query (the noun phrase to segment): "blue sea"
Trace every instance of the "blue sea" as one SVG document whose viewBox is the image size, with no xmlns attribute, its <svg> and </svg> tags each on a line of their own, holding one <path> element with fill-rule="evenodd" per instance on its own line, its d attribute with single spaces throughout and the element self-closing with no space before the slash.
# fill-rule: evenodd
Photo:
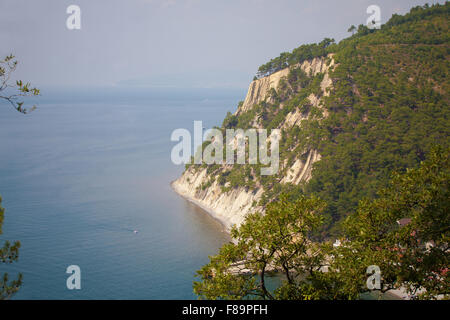
<svg viewBox="0 0 450 320">
<path fill-rule="evenodd" d="M 37 99 L 37 110 L 27 115 L 20 114 L 4 103 L 0 105 L 0 192 L 5 210 L 5 218 L 0 243 L 6 240 L 21 240 L 19 262 L 10 265 L 0 264 L 0 274 L 7 271 L 13 279 L 20 271 L 23 275 L 23 285 L 13 299 L 196 299 L 191 289 L 196 272 L 221 245 L 230 240 L 221 225 L 205 212 L 176 194 L 170 187 L 170 182 L 179 176 L 185 168 L 172 164 L 170 157 L 171 148 L 177 143 L 169 141 L 173 129 L 185 128 L 193 132 L 193 120 L 202 120 L 205 128 L 220 125 L 227 111 L 234 111 L 238 102 L 246 93 L 242 90 L 195 89 L 197 90 L 100 88 L 68 90 L 60 89 L 43 90 L 42 96 Z M 66 267 L 77 264 L 81 270 L 81 290 L 68 290 Z"/>
</svg>

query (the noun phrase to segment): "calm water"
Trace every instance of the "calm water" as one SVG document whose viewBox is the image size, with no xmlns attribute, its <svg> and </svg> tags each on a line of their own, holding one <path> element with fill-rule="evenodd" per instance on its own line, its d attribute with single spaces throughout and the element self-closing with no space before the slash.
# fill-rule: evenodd
<svg viewBox="0 0 450 320">
<path fill-rule="evenodd" d="M 228 238 L 220 224 L 205 213 L 173 192 L 168 184 L 184 170 L 170 162 L 170 151 L 174 143 L 170 141 L 170 133 L 177 128 L 192 129 L 194 120 L 203 120 L 205 127 L 219 125 L 228 110 L 233 110 L 245 93 L 241 91 L 149 92 L 144 91 L 120 92 L 106 90 L 98 92 L 49 93 L 40 99 L 37 111 L 24 117 L 5 105 L 0 105 L 0 192 L 5 210 L 5 222 L 0 240 L 20 240 L 22 244 L 19 262 L 10 266 L 0 265 L 0 273 L 7 271 L 14 276 L 19 270 L 24 276 L 24 283 L 15 299 L 193 299 L 192 287 L 195 271 L 207 261 Z M 80 265 L 82 276 L 82 290 L 67 290 L 65 269 L 71 264 Z"/>
</svg>

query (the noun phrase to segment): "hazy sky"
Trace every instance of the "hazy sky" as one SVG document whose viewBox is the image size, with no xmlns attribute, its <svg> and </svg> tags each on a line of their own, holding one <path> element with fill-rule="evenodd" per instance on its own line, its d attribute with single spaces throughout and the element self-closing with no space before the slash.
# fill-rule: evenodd
<svg viewBox="0 0 450 320">
<path fill-rule="evenodd" d="M 383 23 L 394 13 L 406 13 L 413 5 L 446 1 L 390 0 L 312 0 L 84 0 L 0 0 L 0 52 L 2 56 L 13 52 L 21 62 L 16 76 L 31 81 L 38 86 L 112 86 L 117 85 L 142 86 L 215 87 L 246 87 L 260 65 L 284 51 L 289 51 L 301 44 L 320 41 L 325 37 L 332 37 L 338 40 L 348 36 L 347 30 L 350 25 L 365 24 L 368 17 L 366 10 L 369 5 L 376 4 L 381 8 L 381 19 Z M 67 14 L 66 9 L 71 3 L 81 7 L 81 30 L 68 30 L 66 26 Z"/>
</svg>

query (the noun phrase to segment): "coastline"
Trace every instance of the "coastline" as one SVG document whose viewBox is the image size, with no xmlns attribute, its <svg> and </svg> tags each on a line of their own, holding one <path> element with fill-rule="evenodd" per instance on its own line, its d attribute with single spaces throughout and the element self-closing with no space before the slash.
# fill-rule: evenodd
<svg viewBox="0 0 450 320">
<path fill-rule="evenodd" d="M 201 202 L 194 198 L 184 193 L 177 187 L 175 182 L 178 180 L 170 181 L 170 185 L 173 190 L 179 195 L 186 200 L 194 204 L 203 210 L 210 216 L 221 224 L 223 231 L 229 235 L 230 235 L 231 227 L 227 222 L 220 218 L 216 212 L 212 209 L 207 207 L 201 203 Z"/>
<path fill-rule="evenodd" d="M 197 206 L 203 210 L 209 215 L 221 224 L 223 231 L 229 235 L 231 230 L 231 226 L 227 225 L 226 221 L 222 220 L 218 214 L 212 209 L 205 206 L 198 200 L 184 193 L 177 187 L 176 183 L 177 179 L 170 182 L 171 188 L 179 195 L 186 200 L 192 203 Z M 401 289 L 393 289 L 388 292 L 392 299 L 405 300 L 410 300 L 409 296 L 404 289 L 400 288 Z"/>
<path fill-rule="evenodd" d="M 171 188 L 179 195 L 186 200 L 192 203 L 200 208 L 213 218 L 220 223 L 223 228 L 223 232 L 227 233 L 230 236 L 231 226 L 227 225 L 226 221 L 222 220 L 214 210 L 205 206 L 198 200 L 184 193 L 176 186 L 176 180 L 170 182 Z M 393 289 L 388 292 L 389 296 L 393 299 L 404 300 L 410 300 L 409 296 L 404 289 L 400 288 L 401 289 Z"/>
</svg>

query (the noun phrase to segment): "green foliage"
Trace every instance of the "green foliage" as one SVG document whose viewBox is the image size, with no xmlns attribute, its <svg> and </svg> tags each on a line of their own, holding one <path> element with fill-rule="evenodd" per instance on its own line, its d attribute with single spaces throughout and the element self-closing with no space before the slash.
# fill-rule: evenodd
<svg viewBox="0 0 450 320">
<path fill-rule="evenodd" d="M 437 4 L 430 6 L 427 3 L 423 6 L 416 6 L 410 10 L 409 14 L 402 16 L 395 13 L 391 18 L 385 25 L 386 28 L 397 26 L 407 23 L 416 22 L 420 21 L 433 16 L 439 16 L 448 15 L 450 10 L 448 5 L 446 1 L 445 5 L 441 5 Z"/>
<path fill-rule="evenodd" d="M 222 127 L 226 129 L 231 129 L 236 127 L 238 123 L 238 121 L 237 117 L 230 112 L 227 112 L 227 114 L 223 122 Z"/>
<path fill-rule="evenodd" d="M 266 76 L 290 66 L 318 57 L 326 56 L 329 51 L 329 46 L 334 43 L 334 39 L 327 38 L 319 43 L 303 45 L 295 49 L 290 53 L 286 52 L 282 53 L 277 57 L 271 60 L 267 63 L 259 67 L 257 75 L 258 78 Z"/>
<path fill-rule="evenodd" d="M 23 275 L 19 274 L 17 280 L 10 281 L 7 273 L 4 273 L 0 279 L 0 300 L 8 299 L 14 294 L 18 291 L 22 283 L 22 276 Z M 20 247 L 20 243 L 18 240 L 11 245 L 10 241 L 5 241 L 4 245 L 0 249 L 0 263 L 10 264 L 18 260 L 18 252 Z M 0 196 L 0 235 L 2 232 L 2 226 L 4 218 L 4 208 L 1 207 L 2 199 Z"/>
<path fill-rule="evenodd" d="M 351 25 L 347 31 L 348 32 L 354 33 L 356 31 L 356 27 L 353 25 Z"/>
<path fill-rule="evenodd" d="M 33 106 L 29 109 L 23 108 L 24 102 L 22 99 L 25 97 L 36 96 L 40 95 L 40 90 L 36 88 L 31 87 L 31 83 L 25 83 L 21 80 L 16 81 L 15 85 L 10 84 L 9 82 L 11 75 L 16 69 L 18 62 L 13 58 L 16 58 L 12 55 L 7 56 L 2 60 L 0 60 L 0 99 L 3 99 L 9 102 L 15 109 L 21 113 L 25 114 L 30 112 L 37 108 Z M 17 92 L 11 94 L 8 90 L 10 90 L 14 88 Z M 1 93 L 4 92 L 5 94 Z"/>
<path fill-rule="evenodd" d="M 321 212 L 324 207 L 324 203 L 318 199 L 301 197 L 293 202 L 289 201 L 284 195 L 279 201 L 269 205 L 265 214 L 258 212 L 247 216 L 245 221 L 239 229 L 233 227 L 232 236 L 236 241 L 223 246 L 218 255 L 210 257 L 210 262 L 197 272 L 200 281 L 194 282 L 194 292 L 202 298 L 209 299 L 273 299 L 286 297 L 288 291 L 300 287 L 306 290 L 296 292 L 297 297 L 308 300 L 314 297 L 308 282 L 316 271 L 317 273 L 323 258 L 320 254 L 311 256 L 311 250 L 319 248 L 316 244 L 312 244 L 308 239 L 308 235 L 318 227 L 322 221 Z M 271 270 L 280 270 L 286 278 L 277 290 L 271 292 L 267 286 L 267 277 Z M 306 273 L 310 274 L 304 277 Z"/>
<path fill-rule="evenodd" d="M 300 111 L 305 117 L 299 126 L 283 129 L 280 145 L 280 162 L 286 164 L 275 177 L 258 175 L 260 165 L 245 165 L 216 171 L 225 192 L 235 187 L 264 187 L 264 194 L 258 205 L 266 207 L 266 214 L 259 213 L 251 214 L 241 227 L 233 230 L 234 243 L 230 243 L 199 272 L 200 281 L 195 282 L 194 289 L 201 298 L 328 299 L 358 299 L 368 290 L 366 268 L 371 265 L 379 265 L 382 275 L 382 293 L 395 288 L 403 288 L 416 297 L 430 299 L 447 298 L 450 291 L 448 275 L 449 257 L 449 153 L 450 119 L 448 73 L 450 69 L 448 18 L 450 2 L 440 5 L 415 7 L 405 16 L 394 15 L 380 30 L 372 30 L 363 25 L 348 29 L 353 35 L 337 44 L 331 42 L 302 46 L 291 53 L 284 53 L 259 68 L 258 76 L 264 76 L 290 66 L 290 72 L 270 94 L 268 98 L 234 118 L 228 115 L 223 127 L 249 128 L 256 122 L 258 126 L 270 129 L 279 127 L 289 112 Z M 320 84 L 324 74 L 306 74 L 295 65 L 301 61 L 332 53 L 335 64 L 329 71 L 333 87 L 327 96 L 321 96 Z M 281 184 L 281 179 L 297 159 L 305 160 L 311 150 L 317 150 L 322 157 L 314 166 L 311 180 L 305 185 Z M 276 290 L 267 290 L 266 273 L 273 270 L 283 275 Z M 320 221 L 303 224 L 305 230 L 289 230 L 312 211 L 320 213 Z M 297 238 L 306 240 L 289 260 L 278 259 L 298 245 Z M 312 106 L 308 98 L 311 93 L 322 99 L 324 110 Z M 344 244 L 336 249 L 326 239 L 338 235 Z M 411 222 L 402 227 L 396 222 L 403 218 L 409 218 Z M 328 264 L 328 272 L 318 272 L 323 264 Z M 247 270 L 249 274 L 235 273 L 239 268 Z"/>
<path fill-rule="evenodd" d="M 20 113 L 26 114 L 32 111 L 37 107 L 33 106 L 30 110 L 23 107 L 24 103 L 21 99 L 32 96 L 38 96 L 40 93 L 39 89 L 31 87 L 30 83 L 25 83 L 21 80 L 16 81 L 15 86 L 9 83 L 11 75 L 16 69 L 18 62 L 14 59 L 15 57 L 11 54 L 0 61 L 0 99 L 3 99 L 7 101 Z M 22 283 L 22 274 L 19 274 L 17 279 L 10 281 L 7 273 L 4 273 L 0 280 L 0 300 L 8 299 L 18 291 Z M 0 249 L 0 263 L 12 263 L 18 260 L 18 254 L 21 242 L 17 241 L 12 244 L 8 241 L 5 241 L 4 245 Z M 2 199 L 0 195 L 0 236 L 2 233 L 2 226 L 4 218 L 4 208 L 1 207 Z M 10 95 L 9 93 L 10 88 L 18 91 Z"/>
<path fill-rule="evenodd" d="M 308 193 L 316 194 L 329 204 L 326 214 L 329 221 L 327 233 L 339 234 L 341 220 L 355 209 L 359 200 L 365 197 L 374 198 L 378 189 L 386 185 L 393 170 L 403 170 L 416 167 L 429 151 L 432 144 L 438 142 L 445 147 L 449 145 L 450 128 L 449 87 L 448 14 L 450 3 L 427 8 L 415 8 L 400 20 L 395 16 L 379 30 L 372 32 L 360 32 L 336 45 L 334 59 L 338 65 L 330 75 L 333 80 L 333 89 L 330 96 L 323 99 L 329 116 L 310 128 L 303 127 L 302 136 L 310 138 L 310 146 L 316 148 L 323 157 L 316 165 L 307 188 Z"/>
<path fill-rule="evenodd" d="M 403 288 L 410 294 L 423 299 L 449 298 L 450 286 L 449 272 L 450 258 L 449 253 L 450 231 L 450 149 L 433 148 L 427 160 L 417 169 L 411 169 L 402 174 L 394 173 L 388 187 L 381 189 L 376 200 L 366 199 L 360 202 L 357 212 L 346 219 L 344 231 L 348 241 L 334 252 L 335 257 L 327 280 L 335 283 L 335 287 L 353 294 L 364 291 L 366 279 L 364 273 L 368 265 L 380 266 L 382 278 L 382 292 L 395 288 Z M 400 227 L 397 222 L 403 218 L 409 218 L 410 222 Z"/>
<path fill-rule="evenodd" d="M 401 172 L 409 168 L 416 168 L 430 151 L 430 146 L 437 142 L 444 147 L 449 147 L 450 125 L 449 73 L 450 67 L 448 17 L 450 2 L 443 5 L 426 6 L 413 8 L 410 13 L 400 17 L 395 15 L 379 30 L 371 30 L 364 26 L 352 28 L 353 35 L 336 45 L 328 40 L 318 44 L 302 46 L 288 54 L 284 54 L 265 65 L 261 70 L 265 74 L 286 66 L 290 66 L 289 73 L 270 94 L 266 99 L 237 115 L 228 114 L 221 129 L 232 128 L 248 129 L 254 126 L 267 129 L 280 128 L 289 113 L 299 112 L 303 119 L 294 127 L 282 129 L 280 145 L 280 169 L 277 175 L 266 177 L 259 176 L 260 165 L 239 165 L 217 171 L 224 192 L 239 187 L 258 188 L 263 186 L 264 194 L 260 204 L 264 206 L 277 199 L 281 193 L 289 191 L 289 187 L 280 182 L 298 158 L 305 162 L 310 150 L 317 150 L 322 159 L 314 165 L 311 180 L 305 185 L 299 185 L 297 194 L 315 195 L 326 201 L 328 205 L 324 212 L 324 222 L 320 235 L 323 239 L 341 235 L 343 220 L 356 210 L 359 201 L 364 198 L 375 198 L 379 189 L 386 186 L 393 170 Z M 307 74 L 295 64 L 306 58 L 323 57 L 332 52 L 335 64 L 328 70 L 332 84 L 327 95 L 322 96 L 321 85 L 324 74 Z M 322 108 L 313 106 L 309 98 L 311 94 L 321 100 Z M 330 64 L 332 58 L 328 57 L 325 63 Z"/>
<path fill-rule="evenodd" d="M 394 173 L 388 187 L 380 190 L 376 199 L 361 201 L 355 214 L 346 219 L 342 246 L 333 247 L 330 242 L 319 243 L 311 241 L 311 236 L 323 222 L 325 203 L 317 198 L 308 198 L 303 195 L 293 198 L 283 194 L 278 202 L 269 203 L 265 214 L 259 212 L 249 215 L 241 226 L 232 230 L 233 242 L 222 247 L 218 255 L 210 257 L 210 262 L 197 272 L 200 281 L 194 282 L 194 291 L 200 298 L 213 299 L 293 299 L 300 300 L 323 299 L 360 299 L 362 293 L 368 292 L 366 271 L 368 266 L 380 267 L 382 281 L 381 292 L 402 288 L 416 297 L 428 299 L 449 298 L 450 286 L 449 276 L 450 206 L 450 148 L 445 150 L 435 147 L 418 169 L 411 169 L 402 174 Z M 279 280 L 275 290 L 269 290 L 266 284 L 269 271 L 277 272 Z M 409 218 L 410 222 L 402 227 L 397 224 L 401 218 Z"/>
</svg>

